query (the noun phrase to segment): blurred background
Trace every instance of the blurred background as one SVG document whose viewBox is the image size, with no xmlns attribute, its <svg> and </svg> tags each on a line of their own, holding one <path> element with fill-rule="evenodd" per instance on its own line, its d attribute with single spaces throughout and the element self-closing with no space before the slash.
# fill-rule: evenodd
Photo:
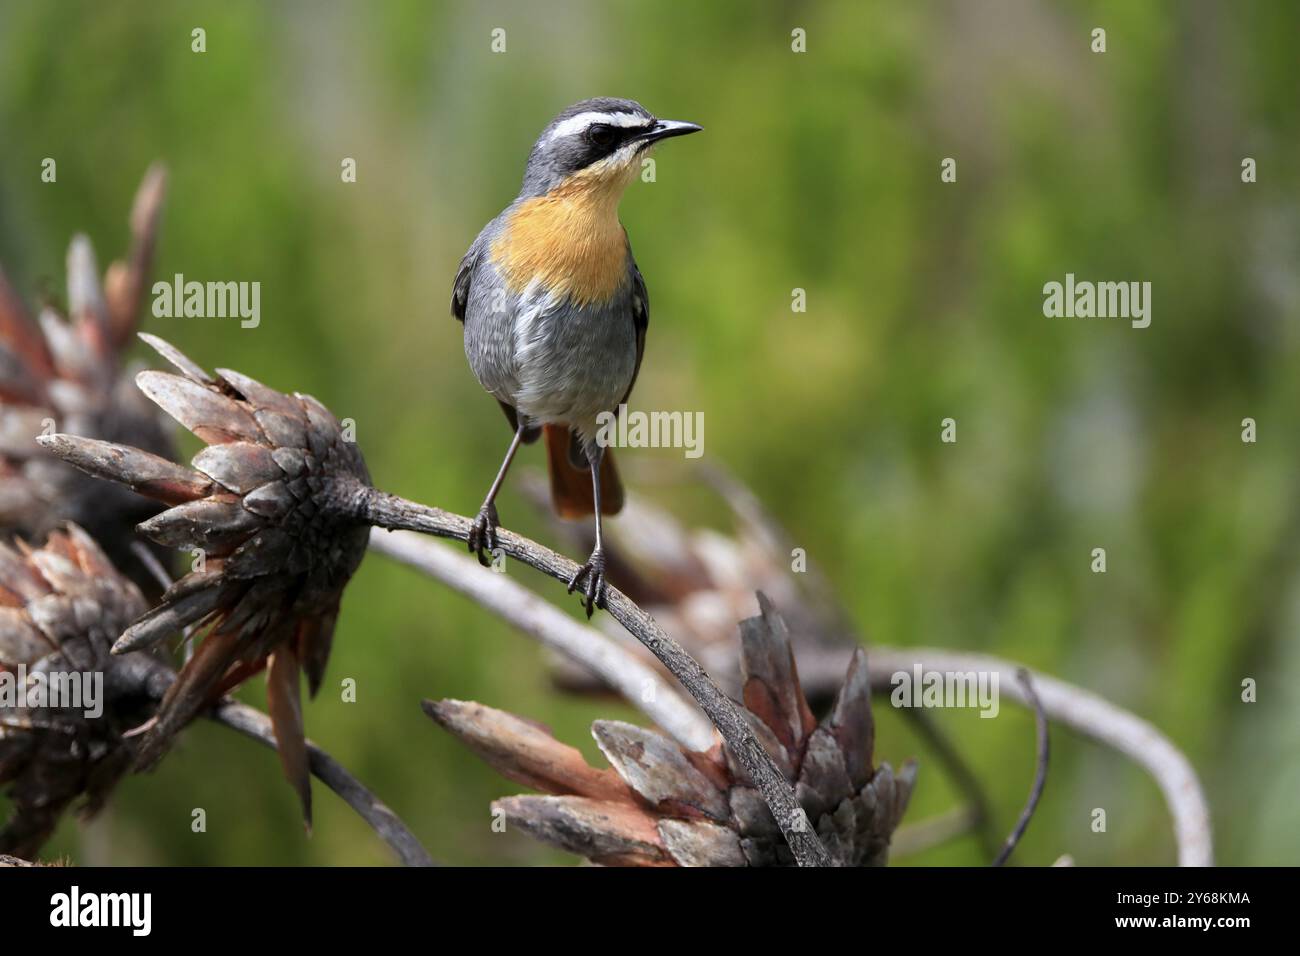
<svg viewBox="0 0 1300 956">
<path fill-rule="evenodd" d="M 231 366 L 281 389 L 307 391 L 350 418 L 378 486 L 472 515 L 509 441 L 508 429 L 469 371 L 447 302 L 458 260 L 480 227 L 515 195 L 529 146 L 552 114 L 594 94 L 634 97 L 658 115 L 701 122 L 707 132 L 659 149 L 656 183 L 634 183 L 621 210 L 654 303 L 648 349 L 633 405 L 705 412 L 706 455 L 748 483 L 829 578 L 868 642 L 957 647 L 1008 656 L 1093 690 L 1153 721 L 1191 757 L 1208 791 L 1221 863 L 1300 862 L 1300 498 L 1300 110 L 1300 6 L 1287 2 L 632 2 L 120 3 L 0 1 L 0 263 L 31 304 L 62 285 L 68 238 L 88 232 L 103 263 L 125 251 L 130 198 L 150 161 L 165 160 L 171 175 L 156 276 L 261 282 L 261 326 L 242 330 L 236 319 L 145 319 L 144 328 L 174 341 L 203 366 Z M 372 555 L 349 586 L 324 693 L 306 707 L 307 731 L 391 805 L 442 862 L 476 865 L 573 862 L 521 835 L 491 832 L 488 802 L 517 791 L 421 714 L 421 697 L 475 699 L 541 721 L 599 762 L 587 728 L 593 717 L 637 718 L 628 707 L 553 692 L 538 647 L 446 588 Z M 195 864 L 387 864 L 389 851 L 319 782 L 315 833 L 308 839 L 273 754 L 217 726 L 196 726 L 153 776 L 127 778 L 107 812 L 88 828 L 68 819 L 46 851 L 84 862 Z M 1125 758 L 1057 728 L 1046 797 L 1016 857 L 1040 865 L 1068 852 L 1081 864 L 1173 863 L 1172 828 L 1156 785 Z M 997 721 L 964 710 L 937 714 L 988 789 L 1000 832 L 1014 823 L 1033 775 L 1033 718 L 1008 703 Z M 1042 286 L 1065 277 L 1152 282 L 1152 324 L 1043 317 Z M 692 526 L 726 526 L 725 512 L 689 483 L 636 482 L 637 466 L 691 471 L 678 449 L 643 449 L 622 455 L 634 488 Z M 909 725 L 877 698 L 878 754 L 896 764 L 915 753 L 922 765 L 910 822 L 950 808 L 957 797 Z M 504 525 L 562 544 L 513 482 L 499 501 Z M 988 860 L 969 837 L 897 862 L 976 865 Z M 517 577 L 558 601 L 559 587 L 520 567 Z M 330 691 L 346 676 L 359 684 L 355 704 Z M 208 833 L 190 832 L 191 808 L 207 809 Z M 1091 832 L 1091 808 L 1107 808 L 1108 833 Z M 1089 52 L 1093 27 L 1107 29 L 1107 53 Z M 57 184 L 40 182 L 43 158 L 57 158 Z M 1242 184 L 1242 158 L 1258 161 L 1258 183 Z M 957 159 L 957 183 L 940 183 L 943 158 Z M 357 183 L 340 182 L 342 158 L 357 160 Z M 945 417 L 957 420 L 957 444 L 939 441 Z M 1258 681 L 1258 703 L 1240 701 L 1244 678 Z M 1244 417 L 1258 421 L 1258 443 L 1242 443 Z M 193 28 L 206 29 L 207 53 L 190 52 Z M 1090 572 L 1095 547 L 1107 549 L 1107 573 Z M 791 52 L 793 28 L 807 30 L 807 53 Z M 807 312 L 791 312 L 792 289 L 806 289 Z M 505 29 L 506 53 L 491 52 L 492 29 Z M 263 707 L 260 678 L 241 695 Z"/>
</svg>

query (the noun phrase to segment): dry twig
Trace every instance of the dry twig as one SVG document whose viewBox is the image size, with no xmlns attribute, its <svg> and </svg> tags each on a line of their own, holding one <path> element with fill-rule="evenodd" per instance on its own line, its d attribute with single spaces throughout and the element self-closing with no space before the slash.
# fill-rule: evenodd
<svg viewBox="0 0 1300 956">
<path fill-rule="evenodd" d="M 338 762 L 314 743 L 306 741 L 311 772 L 344 800 L 396 854 L 403 864 L 409 866 L 433 866 L 434 862 L 418 840 L 394 812 L 358 781 Z M 209 715 L 214 721 L 261 743 L 274 751 L 278 749 L 270 718 L 254 708 L 231 699 L 225 699 L 213 708 Z"/>
<path fill-rule="evenodd" d="M 800 866 L 830 866 L 831 858 L 811 828 L 793 792 L 731 700 L 726 697 L 698 663 L 645 612 L 617 589 L 609 588 L 606 610 L 656 656 L 700 705 L 761 792 Z M 394 530 L 407 530 L 464 541 L 468 538 L 471 522 L 469 518 L 405 500 L 356 482 L 350 487 L 351 507 L 358 520 Z M 570 581 L 578 566 L 574 562 L 526 538 L 501 529 L 497 543 L 504 553 L 562 582 Z"/>
<path fill-rule="evenodd" d="M 994 867 L 1004 865 L 1023 835 L 1041 798 L 1045 785 L 1050 753 L 1048 720 L 1040 700 L 1035 692 L 1027 669 L 1021 667 L 1017 672 L 1017 677 L 1035 711 L 1037 734 L 1037 755 L 1035 779 L 1027 802 L 1016 824 L 993 863 Z"/>
<path fill-rule="evenodd" d="M 1045 715 L 1127 755 L 1153 776 L 1163 793 L 1172 816 L 1180 866 L 1210 866 L 1214 864 L 1209 809 L 1197 775 L 1186 757 L 1156 727 L 1093 693 L 1057 679 L 1031 670 L 1030 675 Z M 911 671 L 918 663 L 924 670 L 997 672 L 1002 690 L 1023 706 L 1032 706 L 1029 696 L 1014 678 L 1021 666 L 992 656 L 929 648 L 898 648 L 873 646 L 869 659 L 873 687 L 888 688 L 896 671 Z"/>
</svg>

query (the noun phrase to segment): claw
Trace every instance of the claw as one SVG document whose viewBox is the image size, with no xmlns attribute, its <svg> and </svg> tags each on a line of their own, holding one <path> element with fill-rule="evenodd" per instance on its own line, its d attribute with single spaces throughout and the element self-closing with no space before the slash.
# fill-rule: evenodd
<svg viewBox="0 0 1300 956">
<path fill-rule="evenodd" d="M 607 585 L 605 577 L 605 555 L 598 547 L 591 555 L 587 562 L 577 570 L 568 583 L 567 592 L 572 594 L 585 579 L 585 586 L 582 593 L 587 619 L 591 619 L 595 607 L 606 608 Z"/>
<path fill-rule="evenodd" d="M 476 555 L 480 564 L 485 567 L 491 567 L 491 554 L 497 547 L 497 529 L 499 525 L 499 518 L 494 504 L 486 504 L 479 512 L 471 526 L 470 532 L 467 540 L 468 550 Z"/>
</svg>

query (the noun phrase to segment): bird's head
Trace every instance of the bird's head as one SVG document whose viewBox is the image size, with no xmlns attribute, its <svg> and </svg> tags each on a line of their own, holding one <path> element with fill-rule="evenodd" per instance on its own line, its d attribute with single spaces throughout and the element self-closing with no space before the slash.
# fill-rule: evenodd
<svg viewBox="0 0 1300 956">
<path fill-rule="evenodd" d="M 659 140 L 700 131 L 702 127 L 692 123 L 658 119 L 635 101 L 615 98 L 598 98 L 581 101 L 565 109 L 544 129 L 531 151 L 525 173 L 522 196 L 543 196 L 564 184 L 612 190 L 620 194 L 639 171 L 639 158 Z"/>
</svg>

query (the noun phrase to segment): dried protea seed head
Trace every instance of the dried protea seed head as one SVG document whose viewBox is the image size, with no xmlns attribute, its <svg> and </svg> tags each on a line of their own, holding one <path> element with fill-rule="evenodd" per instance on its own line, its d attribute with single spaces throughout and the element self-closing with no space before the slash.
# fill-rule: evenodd
<svg viewBox="0 0 1300 956">
<path fill-rule="evenodd" d="M 794 859 L 762 797 L 737 759 L 720 743 L 707 752 L 688 751 L 661 734 L 618 721 L 596 721 L 592 735 L 613 769 L 592 769 L 575 749 L 560 743 L 533 723 L 479 704 L 446 700 L 425 703 L 426 713 L 506 776 L 549 795 L 506 797 L 493 805 L 508 821 L 544 841 L 602 864 L 651 866 L 664 865 L 756 866 L 793 865 Z M 793 786 L 808 821 L 838 865 L 885 865 L 889 842 L 907 806 L 917 770 L 911 760 L 896 774 L 887 762 L 873 767 L 874 734 L 865 654 L 860 648 L 853 654 L 846 679 L 828 714 L 818 723 L 800 688 L 786 626 L 760 593 L 761 616 L 742 622 L 743 713 L 768 753 Z"/>
<path fill-rule="evenodd" d="M 144 581 L 143 569 L 129 549 L 135 525 L 157 511 L 156 506 L 126 492 L 97 483 L 45 452 L 36 441 L 38 435 L 59 431 L 129 444 L 165 455 L 171 454 L 171 432 L 156 409 L 134 388 L 130 374 L 123 375 L 121 356 L 138 319 L 150 268 L 166 178 L 161 166 L 149 171 L 138 192 L 131 218 L 133 239 L 130 257 L 109 266 L 102 286 L 93 250 L 84 235 L 72 239 L 67 262 L 67 318 L 48 305 L 34 322 L 0 271 L 0 541 L 16 535 L 35 541 L 70 520 L 81 525 L 104 547 L 116 565 Z"/>
<path fill-rule="evenodd" d="M 356 517 L 353 497 L 371 481 L 358 447 L 336 418 L 314 397 L 284 394 L 225 368 L 211 376 L 164 340 L 141 335 L 181 373 L 143 372 L 136 378 L 141 391 L 207 444 L 186 468 L 136 448 L 60 434 L 41 439 L 58 456 L 93 475 L 115 481 L 172 506 L 141 525 L 139 530 L 160 544 L 191 552 L 194 569 L 166 591 L 160 604 L 127 628 L 114 648 L 116 653 L 142 647 L 190 628 L 207 633 L 168 694 L 141 750 L 141 765 L 149 765 L 162 755 L 171 736 L 221 693 L 266 666 L 270 709 L 286 770 L 307 804 L 309 796 L 298 684 L 299 668 L 305 669 L 312 694 L 318 689 L 327 662 L 342 591 L 365 555 L 368 527 Z"/>
<path fill-rule="evenodd" d="M 147 651 L 112 657 L 110 649 L 119 632 L 146 609 L 144 599 L 134 584 L 118 572 L 88 534 L 74 525 L 51 534 L 40 549 L 0 544 L 0 783 L 13 803 L 12 817 L 0 832 L 0 851 L 32 856 L 46 839 L 67 807 L 84 795 L 88 812 L 94 812 L 134 759 L 136 739 L 123 735 L 150 717 L 174 675 L 162 662 Z"/>
</svg>

